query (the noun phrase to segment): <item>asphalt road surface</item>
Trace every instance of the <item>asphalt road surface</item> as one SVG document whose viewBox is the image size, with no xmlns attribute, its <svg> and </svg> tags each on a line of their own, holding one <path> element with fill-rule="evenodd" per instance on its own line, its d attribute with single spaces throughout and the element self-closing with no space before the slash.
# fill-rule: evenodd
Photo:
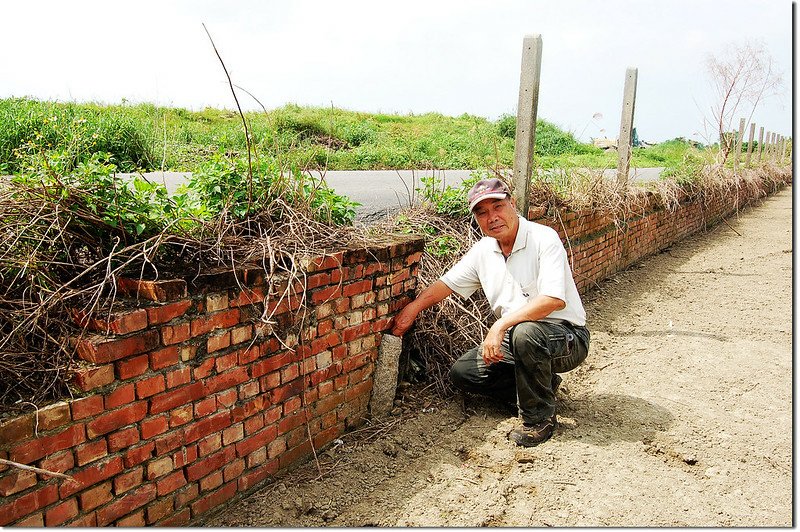
<svg viewBox="0 0 800 532">
<path fill-rule="evenodd" d="M 361 204 L 357 211 L 357 219 L 365 222 L 379 218 L 409 205 L 418 199 L 419 193 L 415 190 L 422 187 L 421 178 L 434 176 L 443 181 L 444 185 L 457 185 L 472 175 L 471 170 L 375 170 L 373 171 L 328 171 L 324 173 L 325 182 L 340 195 L 344 195 Z M 186 172 L 159 172 L 147 172 L 143 175 L 149 180 L 163 183 L 171 193 L 192 174 Z M 629 178 L 633 181 L 657 181 L 664 167 L 631 169 Z M 616 173 L 615 169 L 603 172 L 607 178 L 613 179 Z M 312 172 L 319 178 L 320 172 Z"/>
</svg>

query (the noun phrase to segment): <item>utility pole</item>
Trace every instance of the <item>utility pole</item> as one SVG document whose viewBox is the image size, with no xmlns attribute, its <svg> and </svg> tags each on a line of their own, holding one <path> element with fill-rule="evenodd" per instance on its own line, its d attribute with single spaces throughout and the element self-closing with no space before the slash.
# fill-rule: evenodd
<svg viewBox="0 0 800 532">
<path fill-rule="evenodd" d="M 638 68 L 629 67 L 626 72 L 620 131 L 618 139 L 618 163 L 617 178 L 618 184 L 622 187 L 627 186 L 630 165 L 632 134 L 638 73 Z"/>
<path fill-rule="evenodd" d="M 528 191 L 533 169 L 535 142 L 535 133 L 538 105 L 540 81 L 542 50 L 542 39 L 540 34 L 525 35 L 523 42 L 515 141 L 515 154 L 513 175 L 514 195 L 518 211 L 527 219 L 529 207 Z"/>
</svg>

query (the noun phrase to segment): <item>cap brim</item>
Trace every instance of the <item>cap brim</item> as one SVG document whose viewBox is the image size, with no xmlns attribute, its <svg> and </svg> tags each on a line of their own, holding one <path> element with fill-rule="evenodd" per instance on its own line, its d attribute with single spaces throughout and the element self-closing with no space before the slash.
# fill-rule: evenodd
<svg viewBox="0 0 800 532">
<path fill-rule="evenodd" d="M 504 199 L 509 196 L 503 192 L 499 192 L 497 193 L 489 193 L 481 196 L 475 199 L 471 202 L 469 207 L 471 212 L 477 204 L 487 199 Z"/>
</svg>

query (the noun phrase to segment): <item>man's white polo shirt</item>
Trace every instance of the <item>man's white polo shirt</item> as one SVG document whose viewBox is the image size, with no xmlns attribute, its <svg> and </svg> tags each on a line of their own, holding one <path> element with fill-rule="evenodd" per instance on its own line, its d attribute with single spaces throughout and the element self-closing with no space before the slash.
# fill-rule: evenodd
<svg viewBox="0 0 800 532">
<path fill-rule="evenodd" d="M 478 288 L 482 288 L 496 316 L 501 316 L 520 308 L 539 294 L 557 298 L 567 303 L 565 308 L 551 313 L 544 321 L 552 319 L 567 320 L 575 325 L 582 326 L 586 323 L 585 311 L 572 276 L 564 247 L 556 231 L 551 228 L 519 217 L 520 224 L 510 257 L 505 258 L 496 239 L 486 236 L 473 245 L 470 249 L 441 279 L 450 289 L 466 298 L 470 297 Z"/>
</svg>

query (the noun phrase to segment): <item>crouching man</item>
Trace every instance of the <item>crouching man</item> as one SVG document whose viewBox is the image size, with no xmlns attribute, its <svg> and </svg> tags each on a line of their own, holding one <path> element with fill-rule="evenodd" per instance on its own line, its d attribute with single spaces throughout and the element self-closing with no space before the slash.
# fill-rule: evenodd
<svg viewBox="0 0 800 532">
<path fill-rule="evenodd" d="M 517 214 L 514 200 L 505 184 L 498 179 L 480 180 L 468 193 L 469 207 L 484 236 L 441 278 L 426 288 L 396 316 L 392 333 L 399 336 L 409 329 L 420 312 L 438 303 L 455 291 L 465 298 L 482 288 L 497 318 L 479 346 L 470 350 L 455 362 L 450 372 L 452 383 L 463 391 L 482 394 L 516 404 L 523 422 L 508 435 L 510 439 L 520 446 L 534 446 L 549 439 L 556 425 L 556 390 L 561 380 L 559 374 L 576 368 L 587 356 L 590 335 L 586 326 L 585 312 L 574 281 L 563 244 L 554 229 L 527 220 Z"/>
</svg>

